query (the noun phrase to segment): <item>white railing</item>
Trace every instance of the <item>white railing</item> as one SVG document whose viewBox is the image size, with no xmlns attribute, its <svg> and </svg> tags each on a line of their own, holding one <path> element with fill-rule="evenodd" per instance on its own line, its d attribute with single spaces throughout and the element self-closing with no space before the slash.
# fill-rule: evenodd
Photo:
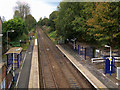
<svg viewBox="0 0 120 90">
<path fill-rule="evenodd" d="M 99 58 L 92 58 L 91 61 L 92 63 L 97 62 L 104 62 L 105 60 L 101 57 Z M 115 58 L 115 62 L 120 62 L 120 57 L 113 57 Z"/>
</svg>

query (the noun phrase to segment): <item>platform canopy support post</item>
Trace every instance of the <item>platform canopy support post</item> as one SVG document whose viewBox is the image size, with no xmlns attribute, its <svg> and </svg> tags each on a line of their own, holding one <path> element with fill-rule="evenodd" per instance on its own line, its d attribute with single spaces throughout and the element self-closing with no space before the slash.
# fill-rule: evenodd
<svg viewBox="0 0 120 90">
<path fill-rule="evenodd" d="M 9 66 L 9 60 L 8 59 L 9 59 L 7 54 L 7 67 Z"/>
<path fill-rule="evenodd" d="M 17 65 L 19 69 L 19 54 L 17 54 Z"/>
<path fill-rule="evenodd" d="M 15 71 L 14 68 L 15 70 L 14 65 L 14 52 L 13 55 L 13 82 L 14 84 L 15 76 Z"/>
</svg>

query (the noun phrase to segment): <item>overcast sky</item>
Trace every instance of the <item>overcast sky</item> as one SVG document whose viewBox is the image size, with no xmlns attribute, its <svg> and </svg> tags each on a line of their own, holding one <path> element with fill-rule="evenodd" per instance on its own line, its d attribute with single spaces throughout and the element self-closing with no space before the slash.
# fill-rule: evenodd
<svg viewBox="0 0 120 90">
<path fill-rule="evenodd" d="M 62 0 L 0 0 L 0 16 L 4 16 L 6 20 L 12 19 L 13 17 L 14 12 L 14 8 L 16 5 L 16 3 L 17 1 L 26 2 L 30 5 L 31 9 L 31 13 L 35 18 L 37 21 L 38 21 L 40 17 L 45 18 L 43 17 L 48 17 L 49 19 L 49 15 L 53 12 L 51 11 L 57 10 L 57 6 L 60 4 L 58 3 Z"/>
</svg>

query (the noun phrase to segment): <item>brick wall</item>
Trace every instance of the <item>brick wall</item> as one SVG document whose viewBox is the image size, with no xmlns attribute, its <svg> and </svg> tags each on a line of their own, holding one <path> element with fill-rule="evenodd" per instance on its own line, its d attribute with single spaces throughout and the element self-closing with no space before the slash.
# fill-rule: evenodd
<svg viewBox="0 0 120 90">
<path fill-rule="evenodd" d="M 0 86 L 3 81 L 5 78 L 5 88 L 7 88 L 4 90 L 7 90 L 8 87 L 9 87 L 12 80 L 12 76 L 11 71 L 9 74 L 8 72 L 8 76 L 6 72 L 7 72 L 7 66 L 4 64 L 1 69 L 2 69 L 2 81 L 0 81 Z M 8 86 L 7 85 L 8 83 Z"/>
</svg>

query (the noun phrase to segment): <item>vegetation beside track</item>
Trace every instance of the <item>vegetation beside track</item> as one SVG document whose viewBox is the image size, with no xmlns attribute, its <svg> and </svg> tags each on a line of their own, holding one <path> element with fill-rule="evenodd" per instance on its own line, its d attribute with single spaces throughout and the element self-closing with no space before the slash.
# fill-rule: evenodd
<svg viewBox="0 0 120 90">
<path fill-rule="evenodd" d="M 50 27 L 44 26 L 44 28 L 43 29 L 48 36 L 52 41 L 54 44 L 57 44 L 56 35 L 56 31 L 50 31 Z"/>
</svg>

